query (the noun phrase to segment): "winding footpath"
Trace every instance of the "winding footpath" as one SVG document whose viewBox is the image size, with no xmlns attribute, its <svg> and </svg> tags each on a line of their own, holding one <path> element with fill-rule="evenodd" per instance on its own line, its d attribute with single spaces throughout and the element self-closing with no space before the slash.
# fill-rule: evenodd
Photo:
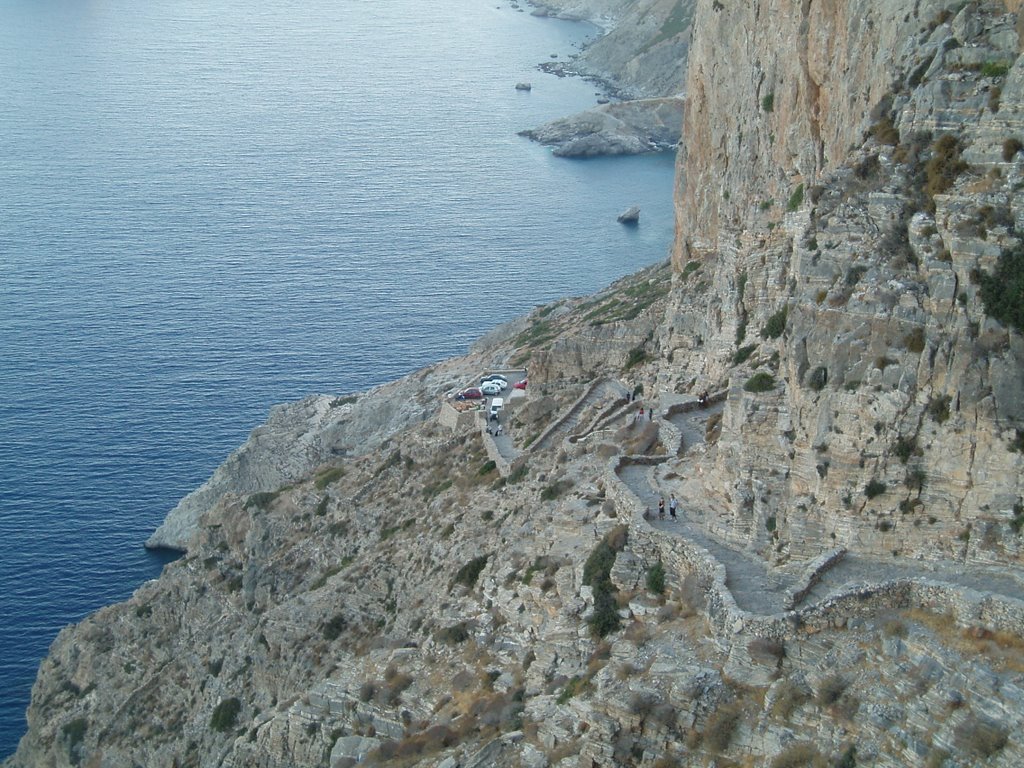
<svg viewBox="0 0 1024 768">
<path fill-rule="evenodd" d="M 665 498 L 667 508 L 669 496 L 654 478 L 656 465 L 626 464 L 618 469 L 618 476 L 650 512 L 650 526 L 665 535 L 682 537 L 703 548 L 725 568 L 727 586 L 739 608 L 753 614 L 770 615 L 803 605 L 815 603 L 827 597 L 859 586 L 899 580 L 927 580 L 1020 600 L 1024 595 L 1024 580 L 1018 575 L 1005 569 L 948 561 L 916 561 L 912 565 L 899 561 L 870 557 L 848 552 L 833 564 L 815 574 L 816 581 L 810 580 L 807 571 L 794 568 L 769 568 L 763 559 L 755 553 L 738 548 L 712 535 L 699 523 L 690 518 L 681 505 L 677 520 L 657 518 L 658 498 Z M 722 410 L 722 404 L 672 415 L 669 420 L 680 435 L 679 456 L 704 440 L 704 426 L 711 415 Z"/>
</svg>

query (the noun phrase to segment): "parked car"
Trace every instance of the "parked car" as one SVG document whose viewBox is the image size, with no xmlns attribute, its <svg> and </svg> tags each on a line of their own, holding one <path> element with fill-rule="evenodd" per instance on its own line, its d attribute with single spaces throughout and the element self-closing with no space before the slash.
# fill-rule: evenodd
<svg viewBox="0 0 1024 768">
<path fill-rule="evenodd" d="M 478 388 L 469 388 L 462 391 L 456 396 L 457 400 L 481 399 L 486 395 Z"/>
<path fill-rule="evenodd" d="M 513 385 L 513 389 L 526 390 L 528 383 L 528 379 L 524 378 Z"/>
<path fill-rule="evenodd" d="M 480 385 L 479 390 L 485 395 L 490 396 L 499 395 L 507 385 L 507 383 L 496 381 L 486 381 Z"/>
<path fill-rule="evenodd" d="M 507 386 L 508 382 L 506 377 L 500 374 L 491 374 L 481 378 L 481 384 L 485 383 L 489 381 L 498 382 L 502 384 L 503 388 Z"/>
</svg>

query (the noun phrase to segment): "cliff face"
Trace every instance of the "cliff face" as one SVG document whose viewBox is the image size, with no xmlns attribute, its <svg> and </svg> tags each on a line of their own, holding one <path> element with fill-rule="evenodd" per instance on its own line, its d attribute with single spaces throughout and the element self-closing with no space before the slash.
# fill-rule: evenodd
<svg viewBox="0 0 1024 768">
<path fill-rule="evenodd" d="M 690 65 L 684 147 L 680 150 L 675 302 L 661 340 L 663 353 L 679 369 L 662 371 L 667 384 L 699 372 L 708 381 L 731 383 L 714 472 L 705 475 L 707 495 L 720 507 L 717 529 L 724 536 L 772 547 L 779 558 L 839 544 L 902 555 L 1017 561 L 1022 469 L 1019 438 L 1024 412 L 1024 343 L 1019 332 L 989 316 L 979 284 L 1019 242 L 1021 158 L 1012 142 L 1023 134 L 1017 17 L 1001 3 L 807 2 L 718 3 L 700 3 Z M 758 395 L 743 388 L 756 372 L 768 391 Z"/>
<path fill-rule="evenodd" d="M 581 767 L 707 765 L 1015 766 L 1024 763 L 1024 613 L 1021 532 L 1024 527 L 1024 345 L 1020 332 L 1024 257 L 1014 257 L 1024 219 L 1024 77 L 1016 2 L 698 0 L 689 82 L 688 141 L 679 158 L 678 235 L 671 263 L 645 270 L 592 297 L 558 302 L 491 333 L 470 354 L 353 398 L 316 398 L 276 411 L 167 529 L 188 554 L 126 601 L 61 632 L 40 669 L 28 715 L 29 731 L 9 765 L 327 766 L 371 765 Z M 485 368 L 528 366 L 528 395 L 504 411 L 504 440 L 491 435 L 479 415 L 435 420 L 445 395 Z M 657 519 L 658 499 L 678 498 L 679 519 Z"/>
</svg>

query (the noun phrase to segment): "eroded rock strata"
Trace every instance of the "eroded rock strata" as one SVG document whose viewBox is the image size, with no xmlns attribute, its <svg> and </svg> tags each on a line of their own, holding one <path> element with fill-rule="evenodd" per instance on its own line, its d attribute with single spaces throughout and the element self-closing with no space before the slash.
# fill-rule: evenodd
<svg viewBox="0 0 1024 768">
<path fill-rule="evenodd" d="M 670 263 L 643 271 L 592 297 L 557 302 L 488 335 L 469 354 L 355 398 L 318 398 L 279 410 L 165 528 L 188 553 L 131 598 L 61 632 L 40 670 L 28 715 L 30 729 L 9 765 L 345 766 L 349 765 L 500 766 L 742 765 L 1015 766 L 1024 762 L 1024 613 L 1021 538 L 1024 527 L 1024 385 L 1020 241 L 1024 168 L 1017 2 L 698 1 L 677 196 L 678 234 Z M 478 413 L 457 411 L 443 396 L 488 368 L 529 367 L 527 396 L 509 401 L 503 437 L 489 435 Z M 675 494 L 679 518 L 657 515 L 658 500 Z"/>
</svg>

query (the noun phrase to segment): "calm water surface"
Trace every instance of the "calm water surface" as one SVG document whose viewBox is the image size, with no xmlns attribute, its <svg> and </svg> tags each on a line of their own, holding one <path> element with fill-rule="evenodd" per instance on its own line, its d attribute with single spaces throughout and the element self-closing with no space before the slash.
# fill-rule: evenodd
<svg viewBox="0 0 1024 768">
<path fill-rule="evenodd" d="M 0 539 L 0 758 L 16 748 L 36 667 L 59 629 L 158 575 L 164 561 L 139 546 L 181 496 L 200 484 L 276 403 L 318 392 L 342 393 L 366 388 L 452 354 L 498 323 L 562 295 L 587 293 L 666 255 L 672 229 L 670 156 L 567 162 L 516 136 L 516 131 L 594 104 L 594 86 L 536 71 L 553 52 L 564 58 L 595 32 L 590 26 L 534 18 L 493 0 L 280 0 L 272 5 L 238 0 L 0 0 Z M 633 203 L 644 209 L 640 228 L 622 228 L 614 216 Z M 534 83 L 531 93 L 513 90 L 523 79 Z"/>
</svg>

